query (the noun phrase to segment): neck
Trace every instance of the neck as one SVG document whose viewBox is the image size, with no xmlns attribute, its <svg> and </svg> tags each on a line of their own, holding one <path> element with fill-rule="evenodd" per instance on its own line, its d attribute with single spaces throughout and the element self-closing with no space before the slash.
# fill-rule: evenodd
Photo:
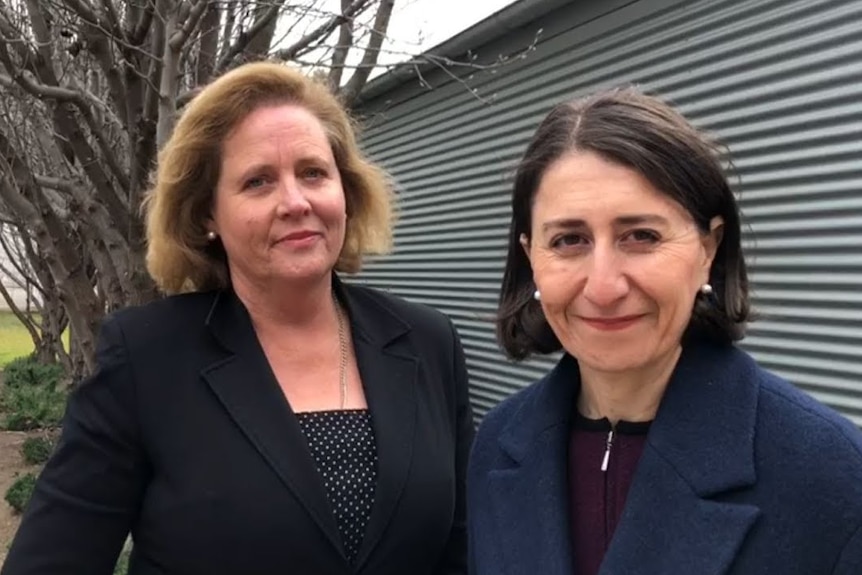
<svg viewBox="0 0 862 575">
<path fill-rule="evenodd" d="M 238 298 L 242 301 L 255 325 L 294 327 L 305 326 L 323 321 L 327 323 L 335 313 L 333 302 L 333 292 L 330 275 L 327 275 L 319 280 L 295 285 L 262 286 L 234 280 L 233 288 Z"/>
<path fill-rule="evenodd" d="M 650 421 L 654 419 L 668 383 L 681 353 L 681 347 L 677 347 L 674 351 L 645 367 L 630 371 L 610 372 L 591 369 L 585 365 L 580 367 L 581 387 L 578 403 L 578 411 L 587 418 L 596 419 L 607 418 L 614 426 L 621 420 L 636 422 Z"/>
</svg>

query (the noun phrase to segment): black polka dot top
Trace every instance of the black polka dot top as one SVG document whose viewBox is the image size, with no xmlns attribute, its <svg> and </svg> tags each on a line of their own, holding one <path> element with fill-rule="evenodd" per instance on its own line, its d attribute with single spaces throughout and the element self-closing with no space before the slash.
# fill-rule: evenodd
<svg viewBox="0 0 862 575">
<path fill-rule="evenodd" d="M 325 487 L 343 541 L 346 558 L 352 563 L 356 559 L 370 515 L 373 503 L 377 479 L 377 452 L 370 412 L 366 409 L 307 412 L 296 413 Z"/>
</svg>

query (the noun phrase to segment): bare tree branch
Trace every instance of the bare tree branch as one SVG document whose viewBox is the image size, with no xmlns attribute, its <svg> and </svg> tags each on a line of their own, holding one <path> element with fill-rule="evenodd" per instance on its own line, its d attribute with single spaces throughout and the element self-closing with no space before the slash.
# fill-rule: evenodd
<svg viewBox="0 0 862 575">
<path fill-rule="evenodd" d="M 208 6 L 208 0 L 199 0 L 189 9 L 188 14 L 179 14 L 179 21 L 185 22 L 181 27 L 172 34 L 168 43 L 170 48 L 176 52 L 180 51 L 188 38 L 196 28 Z"/>
<path fill-rule="evenodd" d="M 237 4 L 236 0 L 228 0 L 225 10 L 225 23 L 222 31 L 221 44 L 218 60 L 220 63 L 225 61 L 229 62 L 233 58 L 226 55 L 232 50 L 231 42 L 236 18 Z M 222 69 L 220 64 L 213 69 L 216 70 Z"/>
<path fill-rule="evenodd" d="M 4 5 L 0 5 L 0 13 L 4 17 L 0 19 L 0 45 L 3 49 L 4 53 L 8 54 L 8 48 L 11 47 L 17 54 L 20 64 L 16 65 L 12 63 L 11 59 L 7 56 L 8 64 L 4 61 L 10 74 L 19 69 L 33 71 L 38 55 L 24 39 L 20 31 L 15 29 L 13 25 L 13 19 Z"/>
<path fill-rule="evenodd" d="M 51 62 L 53 57 L 53 44 L 51 40 L 47 22 L 45 21 L 44 14 L 40 9 L 38 4 L 38 0 L 25 0 L 28 11 L 30 14 L 30 23 L 32 32 L 36 40 L 36 49 L 39 55 L 47 62 Z"/>
<path fill-rule="evenodd" d="M 37 184 L 41 186 L 63 192 L 72 196 L 75 185 L 73 182 L 59 178 L 47 176 L 44 176 L 36 174 L 34 178 Z"/>
<path fill-rule="evenodd" d="M 99 25 L 100 20 L 95 11 L 95 8 L 86 0 L 62 0 L 65 5 L 72 10 L 83 20 L 94 25 Z"/>
<path fill-rule="evenodd" d="M 278 51 L 273 55 L 277 59 L 288 61 L 300 55 L 307 49 L 315 43 L 327 37 L 345 20 L 353 17 L 371 4 L 374 0 L 353 0 L 347 8 L 341 14 L 332 16 L 328 21 L 306 35 L 290 47 Z"/>
<path fill-rule="evenodd" d="M 181 46 L 175 47 L 171 40 L 177 31 L 179 14 L 177 9 L 171 9 L 167 0 L 158 0 L 157 10 L 160 15 L 167 15 L 164 28 L 166 41 L 162 47 L 161 72 L 159 84 L 158 117 L 156 132 L 156 145 L 160 149 L 171 133 L 176 114 L 176 97 L 178 89 L 179 63 L 179 51 Z"/>
<path fill-rule="evenodd" d="M 25 217 L 36 238 L 54 277 L 62 287 L 66 297 L 63 302 L 70 312 L 74 329 L 85 336 L 81 343 L 86 348 L 86 359 L 89 370 L 94 367 L 93 353 L 95 346 L 95 334 L 104 311 L 99 308 L 88 277 L 81 274 L 83 262 L 69 241 L 68 229 L 49 206 L 40 192 L 30 169 L 11 144 L 4 131 L 0 129 L 0 174 L 10 174 L 22 189 L 22 194 L 12 188 L 8 177 L 0 177 L 0 198 Z"/>
<path fill-rule="evenodd" d="M 134 28 L 129 35 L 129 42 L 133 45 L 139 45 L 143 43 L 150 29 L 152 23 L 155 10 L 155 5 L 153 1 L 148 1 L 140 19 L 136 24 Z"/>
<path fill-rule="evenodd" d="M 26 91 L 40 99 L 52 99 L 60 101 L 79 102 L 81 98 L 81 94 L 71 89 L 41 84 L 31 80 L 23 73 L 18 71 L 13 78 L 0 73 L 0 85 L 10 88 L 17 84 Z M 0 60 L 8 70 L 10 66 L 13 66 L 4 45 L 0 42 Z"/>
<path fill-rule="evenodd" d="M 330 70 L 329 77 L 330 85 L 335 88 L 340 86 L 343 73 L 348 54 L 353 44 L 353 18 L 345 18 L 341 24 L 339 30 L 339 36 L 338 41 L 332 56 L 332 64 Z M 341 12 L 343 16 L 345 12 L 350 6 L 352 0 L 341 0 Z"/>
<path fill-rule="evenodd" d="M 104 115 L 119 132 L 128 128 L 117 115 L 116 111 L 116 107 L 110 105 L 99 96 L 88 90 L 83 86 L 79 85 L 76 76 L 70 76 L 70 81 L 71 85 L 69 89 L 76 91 L 86 100 L 93 109 Z"/>
<path fill-rule="evenodd" d="M 108 21 L 110 25 L 110 29 L 125 42 L 129 41 L 121 24 L 119 15 L 113 2 L 113 0 L 102 0 L 102 4 L 106 12 Z"/>
<path fill-rule="evenodd" d="M 48 299 L 56 284 L 53 278 L 48 272 L 44 258 L 40 257 L 34 244 L 34 240 L 25 234 L 23 226 L 19 225 L 20 237 L 26 256 L 26 260 L 36 277 L 32 282 L 33 287 L 38 291 L 44 301 Z"/>
<path fill-rule="evenodd" d="M 87 105 L 80 93 L 70 89 L 36 83 L 26 78 L 23 73 L 18 73 L 14 78 L 21 87 L 41 99 L 48 98 L 63 102 L 74 103 L 83 116 L 91 132 L 95 137 L 106 162 L 119 183 L 124 189 L 128 189 L 128 179 L 118 162 L 110 144 L 93 118 L 92 111 Z M 94 155 L 91 149 L 82 138 L 69 137 L 67 132 L 68 138 L 80 160 L 88 171 L 96 177 L 94 181 L 98 187 L 102 183 L 103 196 L 114 197 L 114 193 L 103 176 L 102 170 L 89 161 Z M 56 117 L 61 118 L 61 123 L 68 128 L 75 134 L 79 133 L 74 121 L 66 110 Z M 0 44 L 0 59 L 8 69 L 13 65 L 4 44 Z M 0 74 L 0 84 L 8 85 L 11 79 Z M 116 216 L 121 217 L 126 210 L 117 206 Z M 58 104 L 54 110 L 63 110 L 62 105 Z"/>
<path fill-rule="evenodd" d="M 39 332 L 28 316 L 22 311 L 20 309 L 5 286 L 0 281 L 0 295 L 5 301 L 8 308 L 19 321 L 27 330 L 36 347 L 38 347 L 41 340 Z"/>
<path fill-rule="evenodd" d="M 200 38 L 198 54 L 195 70 L 195 85 L 202 85 L 208 82 L 215 68 L 218 46 L 218 27 L 220 16 L 220 10 L 217 2 L 209 2 L 207 9 L 202 19 L 200 27 Z"/>
<path fill-rule="evenodd" d="M 86 43 L 89 53 L 93 55 L 101 68 L 108 83 L 108 87 L 118 115 L 124 126 L 128 126 L 130 119 L 128 107 L 128 94 L 121 72 L 118 68 L 114 53 L 111 48 L 111 42 L 124 43 L 124 38 L 107 34 L 98 24 L 82 23 L 80 27 L 80 34 Z M 119 28 L 116 33 L 123 34 Z"/>
<path fill-rule="evenodd" d="M 224 53 L 216 67 L 215 75 L 219 75 L 228 69 L 231 65 L 234 59 L 245 50 L 255 37 L 265 29 L 270 26 L 278 14 L 280 7 L 280 3 L 270 7 L 262 14 L 249 31 L 239 36 L 234 44 L 231 45 Z"/>
<path fill-rule="evenodd" d="M 21 257 L 20 250 L 15 249 L 11 246 L 2 228 L 0 228 L 0 245 L 7 256 L 7 260 L 12 269 L 0 264 L 0 270 L 19 287 L 26 290 L 26 282 L 31 282 L 38 287 L 38 282 L 35 281 L 29 271 L 24 269 L 24 264 L 21 262 L 28 262 L 27 258 Z M 19 225 L 15 225 L 16 231 L 20 237 L 23 237 L 23 228 Z M 26 240 L 21 239 L 22 242 Z"/>
<path fill-rule="evenodd" d="M 372 70 L 377 64 L 381 47 L 387 31 L 395 0 L 381 0 L 377 10 L 369 41 L 366 47 L 360 64 L 341 93 L 343 100 L 348 103 L 353 101 L 358 95 L 361 89 L 365 85 Z"/>
</svg>

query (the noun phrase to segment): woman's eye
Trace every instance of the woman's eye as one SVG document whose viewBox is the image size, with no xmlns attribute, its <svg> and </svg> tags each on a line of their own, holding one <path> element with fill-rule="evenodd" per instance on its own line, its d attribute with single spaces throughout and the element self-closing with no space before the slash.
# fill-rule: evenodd
<svg viewBox="0 0 862 575">
<path fill-rule="evenodd" d="M 308 167 L 303 172 L 303 176 L 308 179 L 317 179 L 325 177 L 326 173 L 322 168 L 314 167 Z"/>
<path fill-rule="evenodd" d="M 247 179 L 244 184 L 244 189 L 252 189 L 261 187 L 267 183 L 267 178 L 261 176 L 258 176 Z"/>
<path fill-rule="evenodd" d="M 586 242 L 582 236 L 575 234 L 565 234 L 555 238 L 552 242 L 552 247 L 561 248 L 578 246 Z"/>
<path fill-rule="evenodd" d="M 660 238 L 659 234 L 651 230 L 643 229 L 638 229 L 630 232 L 627 239 L 629 239 L 637 243 L 649 244 L 658 242 Z"/>
</svg>

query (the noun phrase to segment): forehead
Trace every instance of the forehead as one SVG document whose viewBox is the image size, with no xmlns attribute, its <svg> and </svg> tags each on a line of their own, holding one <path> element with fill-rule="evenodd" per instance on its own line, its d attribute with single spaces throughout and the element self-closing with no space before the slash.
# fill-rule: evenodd
<svg viewBox="0 0 862 575">
<path fill-rule="evenodd" d="M 290 143 L 301 143 L 323 145 L 330 146 L 324 125 L 312 112 L 301 106 L 294 104 L 277 104 L 262 106 L 252 111 L 238 122 L 228 133 L 224 141 L 225 147 L 238 143 L 245 145 L 275 138 L 283 139 Z"/>
<path fill-rule="evenodd" d="M 561 157 L 549 165 L 541 179 L 533 201 L 533 219 L 543 220 L 563 216 L 598 222 L 615 219 L 627 213 L 649 213 L 659 215 L 669 220 L 691 221 L 691 217 L 685 208 L 668 195 L 659 190 L 645 177 L 635 170 L 608 160 L 593 152 L 572 152 Z"/>
</svg>

